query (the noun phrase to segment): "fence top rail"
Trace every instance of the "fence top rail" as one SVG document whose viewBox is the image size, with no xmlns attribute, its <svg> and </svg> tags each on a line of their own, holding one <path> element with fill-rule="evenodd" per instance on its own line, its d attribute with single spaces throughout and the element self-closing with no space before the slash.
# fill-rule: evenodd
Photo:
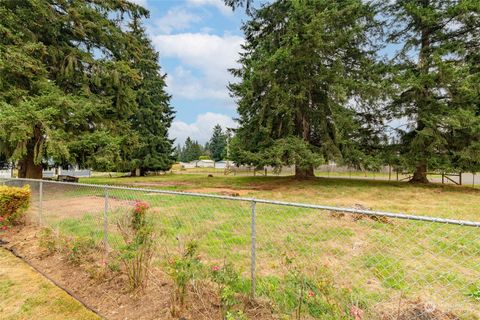
<svg viewBox="0 0 480 320">
<path fill-rule="evenodd" d="M 254 202 L 258 203 L 301 208 L 322 210 L 339 212 L 351 214 L 357 214 L 370 216 L 387 217 L 397 219 L 421 221 L 427 222 L 476 227 L 480 228 L 480 222 L 474 221 L 451 219 L 428 216 L 413 215 L 404 213 L 399 213 L 351 208 L 345 207 L 339 207 L 293 202 L 279 201 L 273 200 L 244 197 L 225 196 L 219 195 L 189 192 L 173 191 L 158 189 L 140 188 L 124 186 L 117 186 L 96 184 L 76 183 L 56 181 L 19 178 L 0 178 L 3 181 L 18 181 L 53 184 L 73 186 L 99 188 L 117 190 L 121 190 L 153 193 L 173 195 L 178 195 L 194 197 L 209 198 L 245 202 Z"/>
</svg>

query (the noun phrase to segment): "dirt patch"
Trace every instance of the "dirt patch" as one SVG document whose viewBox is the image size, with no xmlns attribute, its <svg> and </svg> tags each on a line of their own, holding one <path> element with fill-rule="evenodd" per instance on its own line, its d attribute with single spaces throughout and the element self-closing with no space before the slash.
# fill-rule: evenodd
<svg viewBox="0 0 480 320">
<path fill-rule="evenodd" d="M 158 186 L 170 187 L 187 186 L 191 186 L 192 184 L 191 182 L 185 181 L 154 181 L 152 182 L 129 182 L 128 185 L 132 186 L 153 187 L 160 187 Z"/>
<path fill-rule="evenodd" d="M 215 194 L 227 196 L 231 196 L 235 197 L 248 195 L 249 194 L 255 190 L 247 189 L 239 189 L 221 188 L 217 188 L 211 187 L 213 188 L 207 188 L 189 189 L 188 192 L 198 193 Z"/>
<path fill-rule="evenodd" d="M 43 200 L 43 210 L 45 214 L 73 217 L 81 217 L 88 213 L 92 213 L 103 212 L 105 205 L 105 198 L 98 196 L 84 196 L 80 197 L 74 197 L 54 199 Z M 135 202 L 133 201 L 120 200 L 110 197 L 108 200 L 108 206 L 111 211 L 119 208 L 129 208 L 134 206 Z"/>
<path fill-rule="evenodd" d="M 382 320 L 413 320 L 411 319 L 420 320 L 460 320 L 459 317 L 449 312 L 444 312 L 440 310 L 433 304 L 427 303 L 420 300 L 410 301 L 405 304 L 400 306 L 396 311 L 393 310 L 387 313 L 389 314 L 383 316 Z"/>
<path fill-rule="evenodd" d="M 205 281 L 200 281 L 190 287 L 185 310 L 181 311 L 181 317 L 173 318 L 171 314 L 171 306 L 173 287 L 173 283 L 164 272 L 158 268 L 152 269 L 150 284 L 141 292 L 132 293 L 125 289 L 126 280 L 124 275 L 112 272 L 94 257 L 85 257 L 79 266 L 69 263 L 61 253 L 48 253 L 46 249 L 40 246 L 40 229 L 34 227 L 12 228 L 8 233 L 2 235 L 2 239 L 7 242 L 2 246 L 14 251 L 62 286 L 67 289 L 89 306 L 107 319 L 180 319 L 191 320 L 222 319 L 220 300 L 213 285 Z M 245 312 L 249 319 L 275 319 L 269 307 L 262 305 L 248 303 Z"/>
<path fill-rule="evenodd" d="M 347 215 L 349 217 L 354 221 L 364 220 L 362 219 L 368 218 L 374 221 L 379 222 L 386 224 L 391 224 L 391 222 L 387 217 L 383 216 L 368 215 L 364 214 L 352 213 L 348 213 L 340 211 L 330 211 L 330 216 L 333 218 L 339 219 L 343 218 Z M 360 204 L 354 204 L 351 208 L 359 210 L 371 211 L 374 209 L 366 207 Z"/>
</svg>

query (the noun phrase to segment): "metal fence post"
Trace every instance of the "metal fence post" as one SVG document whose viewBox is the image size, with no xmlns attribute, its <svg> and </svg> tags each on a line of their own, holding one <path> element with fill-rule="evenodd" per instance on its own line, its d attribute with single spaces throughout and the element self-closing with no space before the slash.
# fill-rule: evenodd
<svg viewBox="0 0 480 320">
<path fill-rule="evenodd" d="M 108 187 L 105 187 L 104 190 L 104 214 L 103 218 L 104 222 L 104 236 L 103 238 L 105 253 L 108 253 L 108 209 L 109 205 L 108 200 L 109 197 L 108 192 Z"/>
<path fill-rule="evenodd" d="M 252 201 L 251 214 L 251 295 L 252 299 L 255 298 L 256 284 L 256 201 L 254 200 Z"/>
<path fill-rule="evenodd" d="M 39 222 L 40 226 L 43 226 L 43 182 L 41 179 L 39 182 Z"/>
</svg>

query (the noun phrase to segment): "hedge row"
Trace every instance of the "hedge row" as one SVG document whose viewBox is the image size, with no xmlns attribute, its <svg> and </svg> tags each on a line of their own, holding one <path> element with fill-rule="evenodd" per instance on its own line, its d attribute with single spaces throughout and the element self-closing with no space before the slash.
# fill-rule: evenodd
<svg viewBox="0 0 480 320">
<path fill-rule="evenodd" d="M 17 187 L 0 186 L 0 214 L 1 220 L 11 225 L 20 224 L 24 222 L 24 216 L 30 202 L 30 197 L 31 193 L 28 185 L 21 188 Z"/>
</svg>

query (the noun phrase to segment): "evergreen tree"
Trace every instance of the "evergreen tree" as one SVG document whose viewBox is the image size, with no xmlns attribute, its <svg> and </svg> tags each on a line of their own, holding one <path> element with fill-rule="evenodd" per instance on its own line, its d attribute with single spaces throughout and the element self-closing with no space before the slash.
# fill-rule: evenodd
<svg viewBox="0 0 480 320">
<path fill-rule="evenodd" d="M 252 8 L 253 0 L 224 0 L 224 3 L 228 6 L 229 6 L 234 10 L 239 7 L 243 7 L 247 13 L 251 13 L 252 12 Z"/>
<path fill-rule="evenodd" d="M 238 98 L 239 127 L 231 144 L 232 159 L 238 164 L 269 165 L 278 167 L 295 164 L 297 177 L 313 176 L 313 168 L 325 160 L 342 161 L 343 157 L 362 158 L 363 153 L 355 137 L 363 129 L 358 117 L 358 110 L 366 101 L 365 96 L 375 97 L 370 77 L 375 58 L 375 49 L 368 38 L 377 30 L 374 7 L 359 0 L 335 1 L 331 0 L 299 1 L 279 0 L 263 7 L 253 13 L 252 19 L 243 26 L 246 40 L 240 60 L 242 67 L 231 72 L 241 79 L 240 83 L 230 85 L 231 93 Z M 355 105 L 348 105 L 355 99 Z"/>
<path fill-rule="evenodd" d="M 389 16 L 389 42 L 401 45 L 401 49 L 393 61 L 393 87 L 397 90 L 388 109 L 392 118 L 407 119 L 406 129 L 399 130 L 401 141 L 396 150 L 400 155 L 400 162 L 407 168 L 415 170 L 412 181 L 426 183 L 427 179 L 427 170 L 461 170 L 477 171 L 480 167 L 480 63 L 480 2 L 465 0 L 397 0 L 388 3 L 385 11 Z"/>
<path fill-rule="evenodd" d="M 194 141 L 189 137 L 187 137 L 187 138 L 181 152 L 180 158 L 182 162 L 190 162 L 195 160 L 199 160 L 199 159 L 202 154 L 202 148 L 200 144 L 196 141 Z"/>
<path fill-rule="evenodd" d="M 213 133 L 211 138 L 207 146 L 210 151 L 211 156 L 214 161 L 218 161 L 222 160 L 226 156 L 227 136 L 223 131 L 220 125 L 218 123 L 213 129 Z"/>
<path fill-rule="evenodd" d="M 121 0 L 98 1 L 4 0 L 0 2 L 0 153 L 19 163 L 19 177 L 42 178 L 42 159 L 52 159 L 58 163 L 68 162 L 101 169 L 111 169 L 138 145 L 138 134 L 131 128 L 130 121 L 137 108 L 135 88 L 141 80 L 140 74 L 129 64 L 130 37 L 123 28 L 129 16 L 146 16 L 147 11 L 137 5 Z"/>
<path fill-rule="evenodd" d="M 174 158 L 176 162 L 182 161 L 181 158 L 182 152 L 182 148 L 180 144 L 177 144 L 177 145 L 174 150 L 173 157 Z"/>
<path fill-rule="evenodd" d="M 170 105 L 170 97 L 165 91 L 165 75 L 161 74 L 158 62 L 158 54 L 152 46 L 150 41 L 147 37 L 144 29 L 140 25 L 139 17 L 134 17 L 131 27 L 132 31 L 131 33 L 133 46 L 130 51 L 132 58 L 132 66 L 138 70 L 141 80 L 135 88 L 138 107 L 137 111 L 131 119 L 134 130 L 139 134 L 139 147 L 134 150 L 129 165 L 131 170 L 138 168 L 140 169 L 140 174 L 143 175 L 149 170 L 154 171 L 160 170 L 165 171 L 170 169 L 174 159 L 173 154 L 173 140 L 168 138 L 168 129 L 170 128 L 174 113 Z"/>
</svg>

